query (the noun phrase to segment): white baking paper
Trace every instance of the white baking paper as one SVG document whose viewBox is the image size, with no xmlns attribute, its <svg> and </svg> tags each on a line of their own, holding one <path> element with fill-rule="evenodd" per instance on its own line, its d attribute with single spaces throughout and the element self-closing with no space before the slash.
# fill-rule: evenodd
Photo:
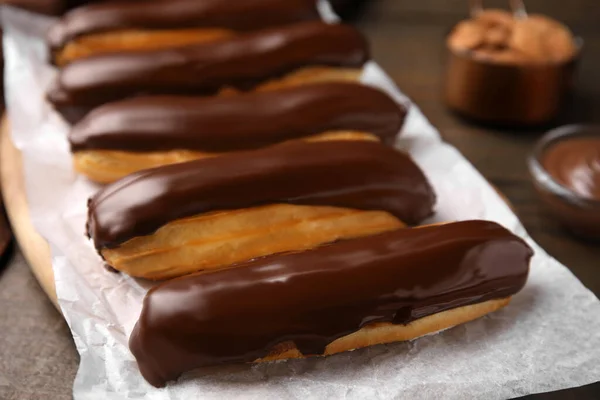
<svg viewBox="0 0 600 400">
<path fill-rule="evenodd" d="M 38 31 L 43 32 L 50 21 L 5 8 L 4 13 L 7 100 L 14 142 L 23 154 L 28 201 L 34 226 L 51 245 L 58 298 L 81 357 L 81 363 L 74 385 L 74 399 L 234 399 L 392 399 L 500 399 L 588 384 L 600 380 L 600 302 L 570 272 L 533 243 L 515 216 L 478 172 L 452 147 L 444 143 L 416 106 L 412 107 L 398 147 L 410 152 L 434 185 L 439 200 L 435 221 L 486 219 L 497 221 L 527 240 L 536 251 L 528 284 L 506 309 L 459 327 L 411 342 L 377 346 L 326 358 L 256 365 L 236 365 L 188 374 L 165 389 L 155 389 L 144 381 L 127 346 L 127 339 L 139 314 L 146 286 L 124 275 L 107 272 L 84 234 L 86 200 L 98 188 L 73 173 L 66 139 L 67 127 L 44 101 L 44 91 L 55 72 L 45 64 L 46 55 L 43 43 L 39 38 L 25 33 L 33 20 Z M 365 69 L 364 82 L 384 88 L 400 101 L 409 102 L 374 63 Z"/>
</svg>

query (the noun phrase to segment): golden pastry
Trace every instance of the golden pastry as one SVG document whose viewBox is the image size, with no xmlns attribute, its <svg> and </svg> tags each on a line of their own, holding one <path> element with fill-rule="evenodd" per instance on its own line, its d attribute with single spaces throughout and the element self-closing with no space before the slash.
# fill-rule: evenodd
<svg viewBox="0 0 600 400">
<path fill-rule="evenodd" d="M 263 149 L 236 153 L 143 171 L 129 176 L 106 187 L 93 197 L 89 202 L 88 232 L 100 254 L 111 267 L 134 276 L 157 280 L 175 277 L 198 271 L 223 268 L 236 263 L 276 253 L 303 250 L 336 240 L 369 235 L 418 223 L 432 213 L 435 196 L 424 175 L 408 156 L 375 142 L 342 141 L 312 142 L 297 141 L 276 145 Z"/>
<path fill-rule="evenodd" d="M 57 65 L 64 65 L 75 60 L 99 54 L 115 52 L 155 50 L 179 46 L 213 41 L 231 37 L 237 33 L 311 20 L 320 20 L 316 2 L 303 0 L 250 0 L 238 1 L 208 0 L 156 0 L 151 2 L 145 2 L 141 8 L 139 3 L 118 1 L 94 3 L 79 7 L 65 14 L 49 31 L 48 41 Z"/>
<path fill-rule="evenodd" d="M 198 29 L 161 30 L 149 31 L 128 30 L 88 35 L 74 40 L 66 45 L 54 55 L 54 63 L 61 68 L 71 62 L 93 56 L 108 53 L 146 51 L 157 50 L 196 44 L 213 42 L 234 37 L 236 32 L 224 29 Z"/>
</svg>

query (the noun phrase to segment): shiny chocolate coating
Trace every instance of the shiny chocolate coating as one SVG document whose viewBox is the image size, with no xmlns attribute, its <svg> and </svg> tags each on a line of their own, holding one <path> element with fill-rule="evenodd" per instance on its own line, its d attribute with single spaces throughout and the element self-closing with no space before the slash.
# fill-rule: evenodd
<svg viewBox="0 0 600 400">
<path fill-rule="evenodd" d="M 128 176 L 104 188 L 89 201 L 88 220 L 88 233 L 98 249 L 116 246 L 134 237 L 151 234 L 162 226 L 172 221 L 213 211 L 239 209 L 268 204 L 285 203 L 300 205 L 332 206 L 357 209 L 387 211 L 407 224 L 415 224 L 432 214 L 435 197 L 433 190 L 422 172 L 409 156 L 376 142 L 352 141 L 337 141 L 309 143 L 298 141 L 281 144 L 258 150 L 241 152 L 146 170 Z"/>
<path fill-rule="evenodd" d="M 73 127 L 68 137 L 73 151 L 97 149 L 116 150 L 135 152 L 185 149 L 209 152 L 223 152 L 258 148 L 284 141 L 306 137 L 325 132 L 349 130 L 370 133 L 378 136 L 385 144 L 392 145 L 402 126 L 407 111 L 381 91 L 364 85 L 349 83 L 326 83 L 284 89 L 270 92 L 254 92 L 237 96 L 209 98 L 174 96 L 150 96 L 134 98 L 107 104 L 94 110 Z"/>
<path fill-rule="evenodd" d="M 369 58 L 368 44 L 361 33 L 353 27 L 345 25 L 331 25 L 321 22 L 307 22 L 278 28 L 238 36 L 228 40 L 156 51 L 115 53 L 99 55 L 76 61 L 63 68 L 49 90 L 48 99 L 70 122 L 74 122 L 92 108 L 107 102 L 143 94 L 176 94 L 213 95 L 225 87 L 246 91 L 269 79 L 279 77 L 305 66 L 321 66 L 361 68 Z"/>
<path fill-rule="evenodd" d="M 512 296 L 525 285 L 533 252 L 525 242 L 494 222 L 480 221 L 467 221 L 438 226 L 398 230 L 374 236 L 340 242 L 305 252 L 271 256 L 219 271 L 193 275 L 168 281 L 153 289 L 146 295 L 142 312 L 129 341 L 130 348 L 137 360 L 141 373 L 150 384 L 159 387 L 178 377 L 184 372 L 200 367 L 235 362 L 251 362 L 268 355 L 276 344 L 292 341 L 303 355 L 321 355 L 329 343 L 373 323 L 407 324 L 415 320 L 450 309 Z"/>
<path fill-rule="evenodd" d="M 229 29 L 237 31 L 245 31 L 261 29 L 305 21 L 320 19 L 315 0 L 245 0 L 241 1 L 221 0 L 155 0 L 142 3 L 134 1 L 124 2 L 102 2 L 81 7 L 71 11 L 52 27 L 48 34 L 48 41 L 51 48 L 58 49 L 64 46 L 67 42 L 83 35 L 102 32 L 135 29 L 163 29 L 200 27 Z"/>
<path fill-rule="evenodd" d="M 546 150 L 541 163 L 548 173 L 552 176 L 561 184 L 579 196 L 587 199 L 600 200 L 600 136 L 595 137 L 584 137 L 572 138 L 555 143 Z"/>
<path fill-rule="evenodd" d="M 541 199 L 546 207 L 557 220 L 575 234 L 583 238 L 596 241 L 600 240 L 600 137 L 595 127 L 564 127 L 562 132 L 581 132 L 581 135 L 569 137 L 565 136 L 548 144 L 542 149 L 538 150 L 536 161 L 530 164 L 534 184 Z"/>
</svg>

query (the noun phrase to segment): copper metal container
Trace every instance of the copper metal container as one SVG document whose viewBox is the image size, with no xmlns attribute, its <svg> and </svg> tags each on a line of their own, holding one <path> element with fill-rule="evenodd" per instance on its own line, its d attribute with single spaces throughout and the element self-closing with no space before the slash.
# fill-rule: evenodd
<svg viewBox="0 0 600 400">
<path fill-rule="evenodd" d="M 507 125 L 536 125 L 548 122 L 558 115 L 565 97 L 574 85 L 574 76 L 583 41 L 578 38 L 578 52 L 574 59 L 564 63 L 520 65 L 499 63 L 475 58 L 467 51 L 456 52 L 448 48 L 448 59 L 445 84 L 445 101 L 450 108 L 463 115 L 483 122 Z"/>
</svg>

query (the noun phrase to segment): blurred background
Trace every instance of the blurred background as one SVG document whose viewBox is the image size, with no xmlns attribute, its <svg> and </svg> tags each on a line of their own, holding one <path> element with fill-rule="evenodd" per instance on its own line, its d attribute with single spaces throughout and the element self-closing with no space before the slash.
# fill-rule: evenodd
<svg viewBox="0 0 600 400">
<path fill-rule="evenodd" d="M 419 106 L 428 118 L 440 131 L 445 140 L 458 148 L 493 185 L 507 197 L 529 232 L 542 247 L 565 264 L 596 294 L 600 294 L 600 271 L 592 266 L 598 265 L 600 258 L 600 246 L 596 243 L 586 242 L 570 235 L 541 207 L 531 183 L 527 170 L 526 160 L 536 141 L 550 128 L 569 123 L 600 123 L 600 2 L 596 0 L 525 0 L 528 13 L 544 14 L 567 24 L 575 34 L 584 39 L 584 48 L 577 72 L 577 85 L 559 117 L 545 126 L 523 129 L 507 129 L 477 124 L 457 116 L 448 110 L 442 99 L 446 56 L 445 38 L 455 24 L 468 17 L 468 0 L 421 0 L 417 1 L 395 0 L 333 0 L 342 13 L 360 27 L 370 39 L 374 57 L 393 78 L 401 89 Z M 488 0 L 483 2 L 487 8 L 508 8 L 508 1 Z"/>
</svg>

